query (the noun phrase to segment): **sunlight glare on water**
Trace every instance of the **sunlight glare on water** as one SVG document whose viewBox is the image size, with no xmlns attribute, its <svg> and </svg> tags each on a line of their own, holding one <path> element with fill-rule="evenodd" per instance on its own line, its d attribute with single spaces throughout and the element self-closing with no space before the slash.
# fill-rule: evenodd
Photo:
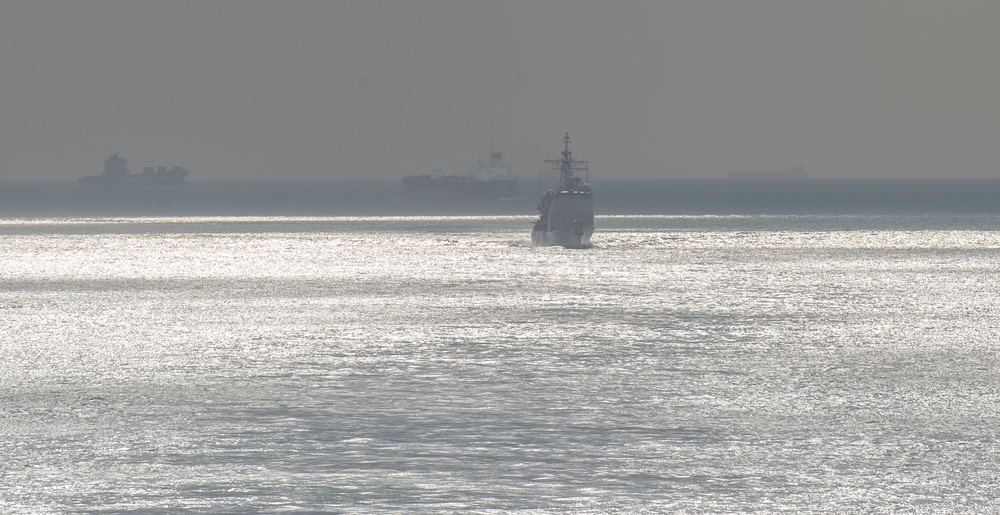
<svg viewBox="0 0 1000 515">
<path fill-rule="evenodd" d="M 529 217 L 390 217 L 240 217 L 6 220 L 0 223 L 0 392 L 1 509 L 7 512 L 157 509 L 228 510 L 420 511 L 532 509 L 566 511 L 994 511 L 997 507 L 997 354 L 1000 233 L 990 230 L 829 229 L 856 222 L 827 218 L 601 217 L 593 249 L 534 248 L 528 242 Z"/>
</svg>

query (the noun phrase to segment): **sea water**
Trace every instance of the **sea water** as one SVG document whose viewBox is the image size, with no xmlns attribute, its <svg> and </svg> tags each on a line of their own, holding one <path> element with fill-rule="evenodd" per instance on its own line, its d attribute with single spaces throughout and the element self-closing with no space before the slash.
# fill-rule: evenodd
<svg viewBox="0 0 1000 515">
<path fill-rule="evenodd" d="M 448 203 L 399 199 L 391 194 L 323 196 L 313 188 L 271 197 L 263 186 L 228 189 L 220 185 L 136 198 L 40 186 L 8 199 L 0 224 L 0 511 L 7 513 L 121 511 L 305 511 L 774 512 L 979 512 L 1000 510 L 1000 376 L 1000 213 L 981 198 L 938 210 L 894 199 L 891 210 L 857 192 L 849 209 L 811 210 L 797 198 L 780 205 L 731 197 L 712 203 L 730 183 L 705 186 L 705 202 L 682 209 L 650 195 L 598 197 L 597 231 L 590 249 L 535 248 L 529 244 L 534 198 Z"/>
</svg>

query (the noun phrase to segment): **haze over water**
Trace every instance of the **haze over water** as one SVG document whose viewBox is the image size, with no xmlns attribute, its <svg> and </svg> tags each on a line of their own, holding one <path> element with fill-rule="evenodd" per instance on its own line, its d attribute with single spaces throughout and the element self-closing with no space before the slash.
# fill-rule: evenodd
<svg viewBox="0 0 1000 515">
<path fill-rule="evenodd" d="M 998 178 L 1000 105 L 997 96 L 1000 5 L 991 0 L 901 0 L 817 2 L 780 0 L 700 2 L 549 0 L 544 2 L 354 1 L 285 3 L 262 0 L 148 3 L 99 0 L 84 3 L 10 0 L 0 12 L 0 114 L 5 122 L 0 140 L 0 179 L 60 181 L 99 172 L 106 156 L 119 151 L 134 167 L 185 165 L 200 180 L 393 180 L 421 169 L 457 173 L 496 148 L 525 179 L 538 172 L 546 155 L 557 156 L 563 131 L 572 133 L 576 158 L 589 159 L 598 176 L 608 179 L 714 178 L 741 171 L 784 171 L 801 164 L 816 178 Z"/>
<path fill-rule="evenodd" d="M 76 184 L 2 185 L 0 214 L 0 507 L 4 512 L 161 510 L 234 511 L 611 511 L 980 512 L 997 510 L 997 282 L 1000 215 L 991 182 L 861 184 L 797 182 L 595 183 L 598 211 L 594 249 L 532 248 L 529 234 L 536 197 L 528 183 L 516 199 L 449 203 L 398 198 L 398 184 L 189 183 L 177 190 L 138 194 L 86 189 Z"/>
</svg>

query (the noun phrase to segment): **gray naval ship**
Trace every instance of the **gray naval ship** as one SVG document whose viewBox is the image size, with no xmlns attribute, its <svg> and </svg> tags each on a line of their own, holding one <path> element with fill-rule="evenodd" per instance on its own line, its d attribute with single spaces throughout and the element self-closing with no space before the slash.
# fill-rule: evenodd
<svg viewBox="0 0 1000 515">
<path fill-rule="evenodd" d="M 95 186 L 156 186 L 180 184 L 188 174 L 188 170 L 179 165 L 167 170 L 166 166 L 152 167 L 144 167 L 142 174 L 131 174 L 127 168 L 128 160 L 115 153 L 105 161 L 105 170 L 101 175 L 87 176 L 79 178 L 80 183 Z"/>
<path fill-rule="evenodd" d="M 588 161 L 573 160 L 569 147 L 570 139 L 567 131 L 564 138 L 564 148 L 561 160 L 546 160 L 546 162 L 555 165 L 554 170 L 560 171 L 559 188 L 545 192 L 538 206 L 540 214 L 532 229 L 532 244 L 538 246 L 561 246 L 571 248 L 582 248 L 589 247 L 594 228 L 593 194 L 589 184 L 576 175 L 579 171 L 589 177 Z"/>
</svg>

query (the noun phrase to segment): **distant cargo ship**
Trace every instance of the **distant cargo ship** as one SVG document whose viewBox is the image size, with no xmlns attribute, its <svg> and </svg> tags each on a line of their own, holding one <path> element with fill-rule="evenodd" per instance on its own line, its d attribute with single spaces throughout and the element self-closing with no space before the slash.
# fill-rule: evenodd
<svg viewBox="0 0 1000 515">
<path fill-rule="evenodd" d="M 753 171 L 731 172 L 729 177 L 736 179 L 805 179 L 810 176 L 803 166 L 796 166 L 785 172 L 765 171 Z"/>
<path fill-rule="evenodd" d="M 512 198 L 517 192 L 517 177 L 513 173 L 511 164 L 503 161 L 502 153 L 491 151 L 489 160 L 481 160 L 474 164 L 466 164 L 466 175 L 411 175 L 402 179 L 403 193 L 406 197 L 450 198 Z"/>
<path fill-rule="evenodd" d="M 105 161 L 105 170 L 101 175 L 87 176 L 78 179 L 81 183 L 94 186 L 138 186 L 171 185 L 181 183 L 190 172 L 182 166 L 178 166 L 168 169 L 164 166 L 155 167 L 144 167 L 142 174 L 130 174 L 127 168 L 128 160 L 115 153 Z"/>
</svg>

